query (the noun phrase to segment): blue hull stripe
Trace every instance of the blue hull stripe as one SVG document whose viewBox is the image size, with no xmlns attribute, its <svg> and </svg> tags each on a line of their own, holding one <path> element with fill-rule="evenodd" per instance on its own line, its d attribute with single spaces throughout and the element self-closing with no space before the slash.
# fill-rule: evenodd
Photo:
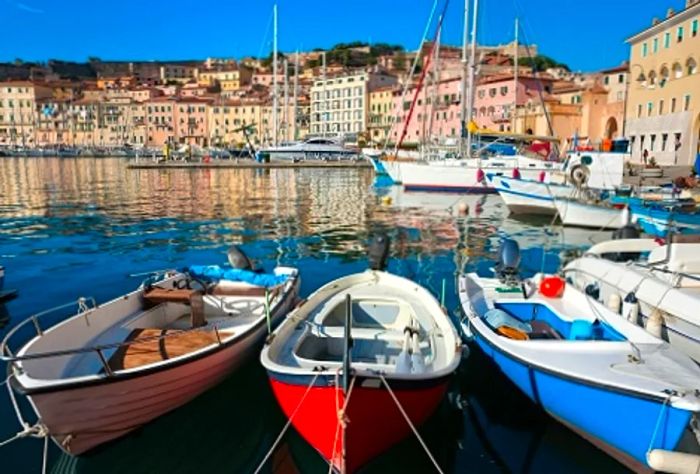
<svg viewBox="0 0 700 474">
<path fill-rule="evenodd" d="M 404 184 L 404 189 L 412 191 L 446 192 L 461 192 L 477 194 L 491 194 L 497 192 L 496 188 L 481 186 L 450 186 L 428 185 L 412 185 Z"/>
<path fill-rule="evenodd" d="M 497 188 L 498 193 L 506 193 L 529 198 L 537 200 L 541 200 L 549 202 L 553 202 L 552 198 L 547 196 L 537 195 L 516 191 L 509 189 Z"/>
<path fill-rule="evenodd" d="M 534 402 L 542 406 L 546 411 L 570 424 L 575 428 L 632 457 L 642 465 L 646 466 L 646 453 L 652 440 L 664 401 L 662 393 L 657 397 L 578 379 L 527 363 L 491 344 L 475 328 L 476 342 L 485 354 L 495 362 L 506 376 Z M 667 408 L 652 447 L 674 451 L 691 418 L 691 412 L 671 407 Z"/>
</svg>

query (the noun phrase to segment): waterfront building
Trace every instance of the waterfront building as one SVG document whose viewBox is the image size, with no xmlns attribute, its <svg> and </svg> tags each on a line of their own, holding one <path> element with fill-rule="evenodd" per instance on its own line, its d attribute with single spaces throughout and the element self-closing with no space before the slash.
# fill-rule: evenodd
<svg viewBox="0 0 700 474">
<path fill-rule="evenodd" d="M 368 141 L 379 145 L 383 145 L 385 141 L 390 135 L 396 114 L 394 99 L 393 95 L 396 86 L 385 86 L 369 92 L 368 96 L 369 104 L 369 114 L 367 122 Z"/>
<path fill-rule="evenodd" d="M 244 66 L 238 66 L 234 64 L 229 64 L 225 69 L 213 70 L 204 70 L 199 72 L 198 79 L 199 84 L 209 87 L 218 86 L 221 91 L 230 91 L 237 90 L 245 86 L 250 85 L 252 79 L 253 73 L 252 69 Z"/>
<path fill-rule="evenodd" d="M 699 73 L 700 55 L 700 1 L 688 0 L 685 9 L 676 13 L 670 8 L 662 21 L 655 19 L 650 27 L 630 37 L 627 41 L 630 45 L 630 77 L 626 107 L 626 121 L 624 132 L 631 140 L 632 160 L 641 162 L 644 150 L 660 164 L 673 164 L 688 165 L 693 163 L 700 152 L 700 77 Z"/>
<path fill-rule="evenodd" d="M 11 81 L 0 83 L 0 145 L 29 146 L 35 144 L 35 112 L 37 108 L 37 100 L 46 99 L 53 97 L 53 90 L 46 85 L 42 85 L 27 81 Z"/>
<path fill-rule="evenodd" d="M 311 134 L 315 135 L 326 134 L 358 134 L 364 132 L 367 128 L 368 97 L 370 92 L 379 88 L 397 84 L 397 77 L 384 73 L 363 72 L 348 75 L 316 80 L 311 88 L 311 118 L 310 122 Z"/>
<path fill-rule="evenodd" d="M 160 67 L 160 80 L 162 84 L 175 83 L 183 84 L 198 79 L 199 63 L 192 61 L 183 61 L 181 62 L 162 63 Z"/>
<path fill-rule="evenodd" d="M 175 138 L 174 107 L 176 106 L 175 101 L 172 97 L 164 96 L 152 98 L 144 103 L 146 110 L 146 130 L 147 134 L 146 143 L 149 146 L 155 146 L 160 147 L 167 143 L 175 143 Z"/>
<path fill-rule="evenodd" d="M 213 101 L 211 98 L 204 98 L 186 97 L 188 98 L 178 98 L 174 104 L 174 110 L 173 119 L 175 127 L 175 138 L 178 143 L 205 146 L 209 146 L 208 117 L 208 108 Z"/>
</svg>

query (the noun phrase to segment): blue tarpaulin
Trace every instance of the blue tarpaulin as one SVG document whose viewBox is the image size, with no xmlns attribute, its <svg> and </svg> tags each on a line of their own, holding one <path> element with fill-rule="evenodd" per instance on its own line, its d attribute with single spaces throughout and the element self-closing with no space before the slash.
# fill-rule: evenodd
<svg viewBox="0 0 700 474">
<path fill-rule="evenodd" d="M 267 273 L 257 273 L 252 271 L 233 268 L 222 268 L 217 265 L 190 265 L 187 272 L 194 277 L 203 279 L 209 281 L 215 281 L 224 280 L 244 282 L 263 287 L 272 287 L 284 283 L 288 277 L 287 275 L 278 275 Z"/>
</svg>

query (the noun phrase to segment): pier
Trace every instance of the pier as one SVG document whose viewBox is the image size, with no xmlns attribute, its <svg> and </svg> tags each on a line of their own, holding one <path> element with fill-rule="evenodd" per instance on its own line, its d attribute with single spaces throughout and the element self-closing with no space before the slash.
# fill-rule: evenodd
<svg viewBox="0 0 700 474">
<path fill-rule="evenodd" d="M 250 160 L 241 161 L 235 160 L 214 160 L 209 162 L 199 161 L 159 161 L 155 162 L 143 161 L 132 161 L 127 164 L 127 169 L 288 169 L 305 168 L 309 169 L 330 168 L 338 169 L 343 168 L 350 168 L 354 169 L 363 168 L 371 168 L 371 163 L 365 160 L 351 161 L 326 161 L 276 162 L 269 162 L 263 163 Z"/>
</svg>

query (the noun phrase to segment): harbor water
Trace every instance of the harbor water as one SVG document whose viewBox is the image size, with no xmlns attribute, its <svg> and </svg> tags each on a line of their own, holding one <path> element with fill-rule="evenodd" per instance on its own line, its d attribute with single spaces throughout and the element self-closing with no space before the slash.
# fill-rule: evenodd
<svg viewBox="0 0 700 474">
<path fill-rule="evenodd" d="M 303 296 L 337 277 L 363 270 L 367 266 L 365 245 L 372 234 L 385 232 L 393 239 L 389 271 L 414 279 L 443 300 L 455 321 L 459 316 L 454 277 L 463 271 L 491 272 L 500 238 L 508 236 L 518 241 L 522 249 L 521 272 L 556 271 L 564 257 L 607 238 L 609 234 L 557 227 L 549 218 L 526 221 L 512 219 L 498 196 L 410 193 L 376 183 L 371 169 L 146 169 L 127 169 L 124 159 L 54 158 L 1 158 L 0 163 L 0 264 L 6 268 L 5 288 L 18 288 L 20 296 L 0 306 L 0 334 L 36 312 L 89 295 L 101 303 L 134 289 L 145 278 L 128 275 L 195 264 L 224 264 L 228 247 L 235 243 L 267 270 L 279 263 L 300 268 Z M 76 459 L 49 444 L 48 473 L 253 473 L 286 422 L 277 405 L 256 356 L 223 383 L 189 403 L 123 438 Z M 519 392 L 474 346 L 469 357 L 462 364 L 441 407 L 420 431 L 444 472 L 568 472 L 625 472 L 621 465 L 548 416 Z M 328 465 L 291 429 L 261 472 L 304 473 L 328 472 Z M 415 438 L 408 438 L 363 469 L 363 473 L 433 472 L 433 466 Z M 23 438 L 0 450 L 0 473 L 40 473 L 43 441 Z M 14 435 L 19 429 L 4 385 L 0 387 L 0 441 Z M 25 401 L 21 406 L 27 418 L 31 418 L 31 408 Z"/>
</svg>

